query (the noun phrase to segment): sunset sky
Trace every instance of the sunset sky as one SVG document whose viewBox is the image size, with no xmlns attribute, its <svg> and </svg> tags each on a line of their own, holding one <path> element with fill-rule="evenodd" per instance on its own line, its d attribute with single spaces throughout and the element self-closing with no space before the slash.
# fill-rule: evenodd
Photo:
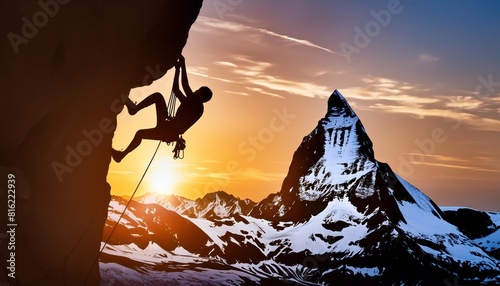
<svg viewBox="0 0 500 286">
<path fill-rule="evenodd" d="M 500 211 L 500 19 L 500 1 L 301 1 L 297 0 L 249 1 L 206 0 L 197 21 L 193 26 L 184 53 L 192 88 L 209 85 L 215 93 L 213 99 L 205 105 L 205 115 L 185 135 L 187 146 L 184 160 L 174 160 L 171 153 L 173 146 L 162 145 L 137 195 L 152 191 L 179 195 L 194 199 L 219 189 L 239 197 L 259 201 L 268 195 L 279 191 L 295 150 L 326 112 L 328 97 L 336 88 L 343 94 L 360 118 L 373 142 L 376 160 L 389 163 L 393 170 L 429 196 L 439 205 L 456 205 Z M 143 141 L 142 145 L 118 164 L 112 161 L 108 178 L 114 195 L 131 195 L 158 143 L 153 141 Z M 132 117 L 122 111 L 118 118 L 118 127 L 113 144 L 114 148 L 125 149 L 137 130 L 155 126 L 154 109 L 149 108 Z M 130 99 L 138 101 L 159 90 L 168 100 L 173 74 L 173 70 L 150 86 L 131 90 Z"/>
</svg>

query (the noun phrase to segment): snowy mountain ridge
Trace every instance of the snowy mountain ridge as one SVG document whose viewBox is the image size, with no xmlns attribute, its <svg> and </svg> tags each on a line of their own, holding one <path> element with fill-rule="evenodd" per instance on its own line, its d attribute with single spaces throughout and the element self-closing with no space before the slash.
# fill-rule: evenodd
<svg viewBox="0 0 500 286">
<path fill-rule="evenodd" d="M 147 204 L 158 204 L 169 210 L 174 211 L 179 214 L 195 218 L 209 218 L 213 217 L 218 218 L 222 218 L 231 216 L 235 214 L 240 214 L 247 215 L 256 203 L 248 199 L 242 200 L 222 191 L 212 193 L 209 193 L 200 198 L 193 200 L 188 199 L 181 196 L 160 194 L 156 193 L 148 193 L 136 199 L 136 201 Z"/>
<path fill-rule="evenodd" d="M 193 207 L 195 203 L 193 200 L 188 199 L 181 196 L 173 195 L 169 195 L 157 193 L 151 193 L 147 193 L 135 199 L 138 202 L 146 204 L 158 204 L 168 210 L 174 211 L 180 214 Z"/>
</svg>

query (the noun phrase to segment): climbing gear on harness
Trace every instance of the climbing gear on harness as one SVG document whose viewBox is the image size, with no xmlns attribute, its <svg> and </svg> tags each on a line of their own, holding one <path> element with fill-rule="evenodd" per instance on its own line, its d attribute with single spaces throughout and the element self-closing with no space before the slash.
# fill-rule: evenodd
<svg viewBox="0 0 500 286">
<path fill-rule="evenodd" d="M 184 150 L 186 147 L 186 142 L 183 138 L 181 134 L 180 136 L 177 140 L 173 151 L 172 151 L 174 154 L 173 158 L 176 159 L 183 159 L 184 157 Z"/>
<path fill-rule="evenodd" d="M 174 153 L 173 158 L 176 159 L 183 159 L 184 157 L 184 150 L 186 147 L 186 143 L 185 138 L 184 140 L 181 133 L 178 138 L 175 142 L 175 146 L 173 151 L 172 152 Z M 175 118 L 176 108 L 176 100 L 177 98 L 173 89 L 172 89 L 167 107 L 167 120 L 172 120 Z M 171 142 L 166 142 L 167 145 L 169 145 L 174 142 L 173 141 Z"/>
</svg>

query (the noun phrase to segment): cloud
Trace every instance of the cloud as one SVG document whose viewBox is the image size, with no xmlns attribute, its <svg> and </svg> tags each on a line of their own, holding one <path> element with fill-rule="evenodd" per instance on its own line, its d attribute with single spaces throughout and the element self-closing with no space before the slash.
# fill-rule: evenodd
<svg viewBox="0 0 500 286">
<path fill-rule="evenodd" d="M 246 87 L 248 90 L 256 92 L 263 94 L 272 96 L 273 97 L 283 98 L 283 96 L 279 95 L 279 94 L 266 91 L 264 89 L 257 87 Z"/>
<path fill-rule="evenodd" d="M 287 175 L 284 173 L 276 173 L 264 171 L 254 168 L 247 168 L 238 173 L 237 175 L 225 172 L 209 172 L 207 168 L 207 170 L 198 170 L 198 172 L 187 172 L 186 175 L 187 176 L 194 179 L 205 180 L 220 180 L 225 182 L 247 180 L 254 181 L 256 180 L 268 182 L 271 181 L 282 180 Z"/>
<path fill-rule="evenodd" d="M 449 156 L 434 154 L 410 153 L 406 153 L 412 157 L 411 155 L 416 155 L 413 157 L 418 158 L 423 156 L 425 159 L 421 161 L 412 161 L 411 164 L 421 165 L 425 165 L 435 167 L 448 168 L 465 170 L 483 172 L 492 172 L 496 173 L 500 172 L 500 170 L 493 165 L 490 165 L 495 168 L 482 167 L 478 166 L 472 166 L 475 164 L 477 165 L 478 163 L 484 165 L 484 163 L 489 163 L 489 160 L 483 160 L 480 158 L 474 158 L 474 160 L 469 160 L 462 157 Z"/>
<path fill-rule="evenodd" d="M 233 83 L 234 81 L 223 78 L 212 76 L 208 74 L 208 68 L 204 67 L 196 67 L 190 66 L 186 68 L 188 74 L 194 75 L 215 80 L 220 81 L 227 83 Z"/>
<path fill-rule="evenodd" d="M 312 83 L 308 82 L 302 82 L 291 80 L 279 78 L 274 76 L 266 75 L 259 75 L 252 80 L 253 84 L 268 88 L 269 89 L 277 91 L 281 91 L 300 96 L 312 97 L 319 96 L 328 96 L 330 93 L 330 88 Z"/>
<path fill-rule="evenodd" d="M 238 95 L 249 96 L 250 94 L 246 92 L 244 92 L 234 91 L 226 90 L 223 92 L 227 93 L 234 94 Z"/>
<path fill-rule="evenodd" d="M 423 54 L 421 54 L 418 59 L 419 61 L 427 63 L 432 62 L 439 61 L 440 59 L 441 58 L 425 53 Z"/>
<path fill-rule="evenodd" d="M 299 39 L 284 35 L 276 33 L 266 29 L 258 28 L 256 30 L 264 34 L 280 38 L 281 39 L 288 41 L 292 43 L 301 45 L 305 46 L 322 50 L 332 54 L 339 54 L 330 49 L 314 44 L 307 40 Z"/>
<path fill-rule="evenodd" d="M 237 56 L 233 58 L 239 63 L 237 64 L 232 63 L 234 66 L 233 73 L 240 75 L 242 75 L 248 77 L 255 77 L 263 74 L 265 70 L 272 66 L 272 64 L 267 62 L 259 61 L 253 61 L 248 59 L 248 58 L 241 56 Z"/>
<path fill-rule="evenodd" d="M 370 76 L 362 78 L 363 85 L 341 89 L 348 99 L 356 99 L 361 102 L 354 103 L 361 109 L 377 110 L 385 112 L 411 115 L 417 118 L 438 117 L 457 122 L 457 124 L 463 123 L 475 129 L 480 130 L 496 131 L 500 130 L 500 120 L 486 117 L 482 112 L 487 111 L 484 107 L 487 106 L 491 110 L 495 111 L 498 106 L 494 101 L 484 102 L 471 95 L 470 92 L 453 90 L 445 91 L 439 91 L 424 86 L 382 77 L 377 77 Z"/>
<path fill-rule="evenodd" d="M 233 21 L 225 21 L 204 16 L 200 16 L 196 22 L 193 29 L 202 33 L 208 39 L 223 43 L 219 46 L 210 44 L 206 48 L 210 50 L 216 50 L 221 54 L 216 58 L 207 58 L 208 68 L 193 68 L 188 70 L 191 74 L 217 80 L 222 83 L 227 83 L 231 85 L 219 85 L 225 90 L 232 94 L 251 95 L 261 95 L 282 98 L 291 95 L 310 97 L 326 97 L 332 92 L 333 88 L 318 84 L 329 72 L 324 68 L 315 68 L 314 64 L 318 53 L 324 52 L 327 57 L 335 51 L 307 40 L 278 33 L 269 29 L 262 28 Z M 290 46 L 306 48 L 301 50 L 288 49 Z M 305 57 L 303 58 L 296 58 L 299 51 Z M 299 69 L 303 64 L 308 64 L 305 68 Z M 255 53 L 255 51 L 264 51 L 264 53 Z"/>
<path fill-rule="evenodd" d="M 326 80 L 335 73 L 323 67 L 319 67 L 313 58 L 308 58 L 308 70 L 295 68 L 290 62 L 289 55 L 278 54 L 290 45 L 302 46 L 311 49 L 323 51 L 335 55 L 335 51 L 312 42 L 276 32 L 269 29 L 260 28 L 235 21 L 227 21 L 201 16 L 196 23 L 197 28 L 204 30 L 211 37 L 225 41 L 230 38 L 235 40 L 225 43 L 231 47 L 224 51 L 223 55 L 212 61 L 209 69 L 192 71 L 199 75 L 215 79 L 232 85 L 223 87 L 229 94 L 250 95 L 259 95 L 284 98 L 290 95 L 306 97 L 328 97 L 333 89 Z M 383 112 L 403 114 L 418 118 L 437 117 L 455 121 L 459 124 L 464 123 L 473 128 L 480 130 L 500 130 L 500 120 L 496 119 L 500 111 L 500 101 L 488 100 L 487 104 L 466 91 L 441 90 L 422 84 L 398 80 L 388 77 L 364 76 L 358 85 L 340 89 L 360 109 L 369 109 Z M 433 62 L 441 60 L 438 56 L 428 53 L 423 53 L 418 56 L 420 62 Z M 271 58 L 266 58 L 266 54 L 252 53 L 255 49 L 277 54 Z M 349 75 L 344 72 L 342 77 L 347 79 Z"/>
<path fill-rule="evenodd" d="M 500 173 L 500 170 L 492 169 L 488 169 L 470 166 L 460 165 L 456 165 L 440 163 L 424 162 L 412 162 L 412 164 L 421 165 L 425 165 L 430 166 L 447 168 L 460 169 L 465 170 L 472 171 L 489 172 Z"/>
<path fill-rule="evenodd" d="M 222 66 L 224 66 L 236 68 L 237 66 L 233 63 L 225 61 L 218 61 L 214 63 Z"/>
<path fill-rule="evenodd" d="M 436 161 L 443 162 L 465 163 L 471 162 L 471 160 L 466 159 L 462 157 L 448 156 L 444 155 L 432 154 L 412 153 L 404 153 L 410 156 L 414 156 L 417 158 L 422 156 L 426 158 L 426 160 Z"/>
<path fill-rule="evenodd" d="M 215 29 L 221 31 L 228 31 L 236 33 L 247 33 L 249 38 L 246 39 L 251 39 L 255 34 L 259 35 L 268 36 L 282 40 L 287 42 L 291 44 L 317 49 L 333 54 L 342 55 L 330 49 L 313 43 L 307 40 L 297 38 L 282 34 L 277 33 L 268 29 L 251 27 L 237 22 L 225 21 L 209 17 L 203 16 L 199 16 L 196 22 L 201 25 L 194 27 L 202 32 L 210 32 L 210 29 L 206 29 L 208 28 Z"/>
<path fill-rule="evenodd" d="M 284 177 L 285 179 L 286 174 L 282 173 L 273 173 L 253 168 L 247 168 L 238 175 L 242 179 L 255 180 L 266 181 L 266 182 L 279 180 L 283 180 Z"/>
<path fill-rule="evenodd" d="M 274 67 L 274 64 L 264 61 L 253 60 L 246 56 L 238 55 L 234 55 L 225 61 L 217 61 L 213 64 L 223 66 L 226 72 L 232 73 L 232 81 L 246 87 L 244 89 L 260 94 L 283 98 L 285 94 L 290 94 L 299 96 L 312 97 L 318 96 L 325 97 L 332 93 L 329 87 L 310 82 L 302 81 L 280 77 L 276 75 L 272 75 L 270 69 Z M 241 91 L 239 93 L 245 93 Z"/>
<path fill-rule="evenodd" d="M 347 88 L 343 89 L 348 97 L 362 100 L 377 101 L 377 102 L 384 101 L 393 101 L 405 106 L 416 106 L 422 104 L 429 104 L 439 102 L 440 99 L 424 96 L 426 91 L 424 89 L 417 85 L 406 82 L 402 82 L 382 77 L 366 77 L 361 79 L 365 84 L 365 86 Z"/>
<path fill-rule="evenodd" d="M 438 161 L 449 162 L 469 162 L 469 160 L 465 159 L 462 157 L 447 156 L 443 155 L 431 154 L 424 154 L 423 156 L 429 157 L 433 159 Z M 421 155 L 423 154 L 418 154 Z"/>
<path fill-rule="evenodd" d="M 448 99 L 448 102 L 444 105 L 447 107 L 454 109 L 462 109 L 466 110 L 471 109 L 478 109 L 485 103 L 482 101 L 477 99 L 470 96 L 456 96 L 456 97 Z"/>
</svg>

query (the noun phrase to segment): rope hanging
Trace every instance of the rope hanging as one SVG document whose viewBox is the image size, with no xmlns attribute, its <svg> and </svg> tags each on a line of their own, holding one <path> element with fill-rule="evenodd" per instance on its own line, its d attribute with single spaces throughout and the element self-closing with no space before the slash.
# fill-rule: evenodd
<svg viewBox="0 0 500 286">
<path fill-rule="evenodd" d="M 108 243 L 115 230 L 119 224 L 120 221 L 124 215 L 127 210 L 128 207 L 137 191 L 143 180 L 156 155 L 161 143 L 161 141 L 160 141 L 157 146 L 155 151 L 144 172 L 135 189 L 133 193 L 127 203 L 124 209 L 124 210 L 118 219 L 116 223 L 108 237 L 104 243 L 93 263 L 87 276 L 84 285 L 85 285 L 95 264 L 98 260 L 99 256 L 101 255 Z"/>
<path fill-rule="evenodd" d="M 171 119 L 175 117 L 176 109 L 176 96 L 174 90 L 172 90 L 170 96 L 169 101 L 167 107 L 167 115 L 169 119 Z"/>
</svg>

